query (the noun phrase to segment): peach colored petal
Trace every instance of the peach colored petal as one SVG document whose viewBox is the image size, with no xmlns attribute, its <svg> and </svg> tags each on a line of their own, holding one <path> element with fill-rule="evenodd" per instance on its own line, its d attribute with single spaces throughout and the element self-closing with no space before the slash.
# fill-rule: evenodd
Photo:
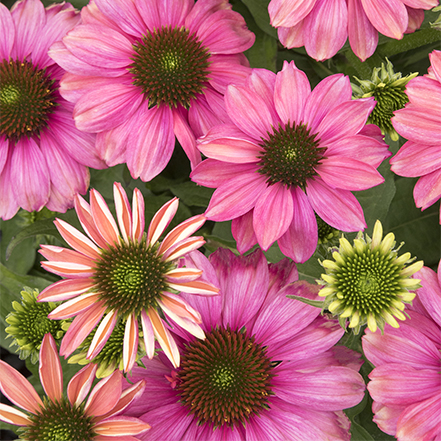
<svg viewBox="0 0 441 441">
<path fill-rule="evenodd" d="M 39 252 L 49 261 L 79 263 L 83 265 L 88 266 L 92 269 L 95 260 L 83 254 L 76 251 L 61 247 L 57 246 L 48 245 L 42 244 Z"/>
<path fill-rule="evenodd" d="M 149 317 L 152 324 L 155 336 L 159 343 L 162 349 L 176 369 L 180 363 L 180 355 L 176 343 L 170 333 L 165 327 L 163 323 L 156 310 L 152 308 L 150 308 L 147 313 Z"/>
<path fill-rule="evenodd" d="M 0 388 L 2 392 L 11 402 L 25 410 L 35 414 L 43 404 L 43 403 L 33 387 L 27 379 L 21 374 L 9 365 L 6 363 L 0 360 Z"/>
<path fill-rule="evenodd" d="M 135 362 L 138 348 L 138 322 L 134 314 L 130 314 L 128 318 L 125 327 L 124 339 L 123 344 L 123 358 L 124 372 L 127 372 L 131 370 Z"/>
<path fill-rule="evenodd" d="M 101 435 L 105 435 L 111 437 L 117 437 L 123 435 L 136 435 L 146 431 L 152 427 L 150 425 L 137 418 L 131 417 L 115 417 L 113 418 L 109 418 L 101 422 L 97 423 L 94 427 L 94 431 Z"/>
<path fill-rule="evenodd" d="M 75 297 L 84 293 L 94 286 L 94 280 L 87 278 L 82 279 L 67 279 L 58 281 L 46 288 L 39 294 L 38 299 L 39 302 L 56 302 L 66 300 Z"/>
<path fill-rule="evenodd" d="M 151 321 L 144 309 L 141 313 L 141 321 L 146 352 L 148 358 L 151 359 L 153 358 L 155 351 L 155 343 L 154 332 Z"/>
<path fill-rule="evenodd" d="M 132 236 L 132 218 L 130 205 L 128 200 L 127 195 L 120 183 L 115 182 L 113 187 L 114 191 L 114 195 L 115 207 L 118 221 L 121 233 L 124 240 L 127 245 L 129 240 Z"/>
<path fill-rule="evenodd" d="M 120 398 L 122 390 L 122 373 L 117 369 L 113 374 L 100 381 L 94 388 L 91 393 L 85 406 L 85 414 L 91 416 L 100 416 L 108 412 L 115 407 Z"/>
<path fill-rule="evenodd" d="M 174 294 L 170 293 L 163 293 L 159 301 L 162 307 L 164 306 L 175 314 L 181 317 L 186 318 L 198 324 L 202 323 L 201 316 L 199 312 L 193 308 L 178 296 Z"/>
<path fill-rule="evenodd" d="M 54 402 L 58 401 L 61 399 L 63 392 L 63 373 L 58 353 L 58 349 L 52 334 L 45 334 L 42 343 L 40 351 L 40 355 L 39 374 L 41 383 L 48 397 Z"/>
<path fill-rule="evenodd" d="M 165 274 L 166 280 L 173 283 L 188 282 L 193 281 L 199 278 L 203 273 L 203 271 L 196 268 L 176 268 Z"/>
<path fill-rule="evenodd" d="M 100 293 L 89 293 L 77 297 L 71 300 L 66 302 L 59 306 L 51 312 L 48 316 L 51 319 L 57 320 L 69 318 L 86 311 L 89 309 L 99 301 Z"/>
<path fill-rule="evenodd" d="M 168 283 L 168 286 L 178 291 L 181 291 L 187 293 L 203 295 L 217 295 L 220 289 L 208 283 L 201 281 L 197 280 L 192 282 L 185 283 L 175 284 Z"/>
<path fill-rule="evenodd" d="M 58 230 L 67 243 L 73 248 L 78 251 L 93 259 L 96 259 L 100 257 L 99 249 L 92 241 L 79 231 L 66 222 L 60 219 L 56 219 L 54 222 Z"/>
<path fill-rule="evenodd" d="M 190 252 L 195 250 L 199 248 L 205 244 L 205 240 L 201 237 L 195 236 L 197 237 L 191 237 L 174 244 L 166 251 L 162 257 L 162 260 L 167 261 L 172 261 L 177 259 Z"/>
<path fill-rule="evenodd" d="M 103 238 L 107 243 L 111 245 L 119 243 L 119 233 L 117 225 L 104 199 L 99 192 L 94 189 L 90 190 L 91 209 L 92 213 L 95 224 L 99 232 Z"/>
<path fill-rule="evenodd" d="M 87 396 L 95 378 L 96 371 L 98 366 L 92 363 L 89 363 L 83 368 L 73 376 L 68 385 L 67 390 L 68 397 L 69 401 L 72 406 L 79 406 Z"/>
<path fill-rule="evenodd" d="M 149 245 L 153 244 L 158 240 L 169 224 L 175 215 L 178 208 L 179 203 L 179 199 L 175 197 L 171 200 L 162 206 L 154 216 L 151 222 L 148 230 L 147 239 Z"/>
<path fill-rule="evenodd" d="M 42 267 L 48 271 L 56 274 L 63 277 L 72 278 L 84 278 L 93 276 L 94 270 L 89 266 L 73 263 L 63 262 L 45 261 L 41 263 Z"/>
<path fill-rule="evenodd" d="M 10 424 L 21 426 L 27 426 L 31 422 L 26 414 L 10 406 L 0 403 L 0 420 L 6 422 Z"/>
<path fill-rule="evenodd" d="M 138 189 L 135 189 L 133 193 L 133 201 L 132 199 L 133 212 L 132 221 L 133 219 L 132 232 L 132 240 L 140 242 L 143 236 L 144 232 L 145 225 L 144 210 L 144 199 L 141 193 Z"/>
<path fill-rule="evenodd" d="M 87 359 L 93 359 L 102 349 L 112 333 L 115 326 L 118 318 L 118 314 L 117 310 L 113 310 L 106 315 L 98 327 L 93 338 L 86 356 Z"/>
</svg>

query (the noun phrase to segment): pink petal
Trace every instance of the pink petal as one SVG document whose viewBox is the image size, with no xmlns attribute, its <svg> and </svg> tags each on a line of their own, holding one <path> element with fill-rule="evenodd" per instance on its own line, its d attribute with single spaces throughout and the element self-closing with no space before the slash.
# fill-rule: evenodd
<svg viewBox="0 0 441 441">
<path fill-rule="evenodd" d="M 292 27 L 286 28 L 282 27 L 278 29 L 278 37 L 282 45 L 289 49 L 304 46 L 303 30 L 304 26 L 304 19 L 296 25 Z"/>
<path fill-rule="evenodd" d="M 3 394 L 14 404 L 29 412 L 36 414 L 40 408 L 44 406 L 42 401 L 29 381 L 21 374 L 8 364 L 0 360 L 0 387 Z"/>
<path fill-rule="evenodd" d="M 245 87 L 229 85 L 225 97 L 226 107 L 230 117 L 238 128 L 255 140 L 260 140 L 262 137 L 267 138 L 267 134 L 273 132 L 272 127 L 278 127 L 278 121 L 273 118 L 273 113 L 262 97 L 255 92 Z"/>
<path fill-rule="evenodd" d="M 52 334 L 45 334 L 40 349 L 40 355 L 39 374 L 41 383 L 47 395 L 53 403 L 61 400 L 63 393 L 63 373 L 58 353 L 58 349 Z"/>
<path fill-rule="evenodd" d="M 343 156 L 333 156 L 324 159 L 317 165 L 316 170 L 325 183 L 331 187 L 354 191 L 364 190 L 379 185 L 384 182 L 384 178 L 371 166 L 361 161 Z"/>
<path fill-rule="evenodd" d="M 253 44 L 255 40 L 255 35 L 247 29 L 246 24 L 242 16 L 236 12 L 231 10 L 219 10 L 210 15 L 199 27 L 197 31 L 197 35 L 200 41 L 202 41 L 204 46 L 208 48 L 211 54 L 233 54 L 242 52 L 250 48 Z"/>
<path fill-rule="evenodd" d="M 89 363 L 74 375 L 70 381 L 68 385 L 67 392 L 69 401 L 72 406 L 79 406 L 87 396 L 95 378 L 95 374 L 98 366 L 92 363 Z"/>
<path fill-rule="evenodd" d="M 412 33 L 416 31 L 416 30 L 420 28 L 424 20 L 424 10 L 420 9 L 414 9 L 407 6 L 406 2 L 402 2 L 406 5 L 406 9 L 408 14 L 408 26 L 405 32 L 405 34 Z"/>
<path fill-rule="evenodd" d="M 392 171 L 400 176 L 413 177 L 423 176 L 441 168 L 441 157 L 439 154 L 439 147 L 436 145 L 426 145 L 409 141 L 407 141 L 390 161 Z"/>
<path fill-rule="evenodd" d="M 274 100 L 276 109 L 283 123 L 300 124 L 303 120 L 304 107 L 306 100 L 311 92 L 309 81 L 306 75 L 301 71 L 297 69 L 293 62 L 289 63 L 285 61 L 282 70 L 277 76 L 274 94 Z M 291 93 L 294 89 L 296 93 Z"/>
<path fill-rule="evenodd" d="M 196 140 L 195 135 L 189 125 L 182 113 L 179 109 L 172 109 L 173 127 L 173 131 L 175 136 L 185 152 L 190 161 L 192 168 L 196 167 L 196 165 L 200 163 L 201 159 L 200 154 L 197 149 L 196 144 Z"/>
<path fill-rule="evenodd" d="M 254 163 L 260 160 L 258 156 L 262 154 L 263 148 L 233 125 L 222 125 L 213 128 L 203 137 L 198 140 L 198 148 L 203 154 L 210 158 L 229 163 Z"/>
<path fill-rule="evenodd" d="M 46 288 L 39 294 L 38 299 L 39 302 L 56 302 L 66 300 L 80 295 L 86 292 L 96 284 L 92 279 L 87 278 L 85 279 L 67 279 L 61 280 L 52 284 Z"/>
<path fill-rule="evenodd" d="M 112 310 L 107 314 L 101 322 L 96 331 L 88 350 L 86 358 L 92 360 L 97 356 L 108 340 L 112 333 L 115 327 L 118 318 L 118 314 L 117 310 Z"/>
<path fill-rule="evenodd" d="M 96 306 L 91 308 L 85 312 L 80 314 L 74 319 L 64 337 L 61 344 L 60 351 L 60 355 L 67 357 L 79 346 L 95 327 L 98 324 L 107 308 L 103 303 L 97 303 Z"/>
<path fill-rule="evenodd" d="M 65 262 L 50 261 L 41 262 L 42 267 L 46 270 L 58 275 L 62 277 L 75 278 L 79 278 L 92 277 L 94 274 L 94 270 L 88 264 L 87 266 L 81 263 Z"/>
<path fill-rule="evenodd" d="M 417 274 L 418 278 L 421 278 L 422 282 L 421 281 L 422 287 L 417 292 L 420 300 L 433 320 L 441 327 L 441 289 L 436 272 L 427 267 L 423 267 Z"/>
<path fill-rule="evenodd" d="M 317 0 L 314 7 L 311 12 L 304 20 L 304 35 L 309 36 L 304 40 L 306 52 L 313 58 L 318 61 L 322 61 L 330 58 L 335 55 L 344 44 L 347 38 L 347 5 L 345 0 L 335 0 L 331 2 L 326 0 Z"/>
<path fill-rule="evenodd" d="M 147 313 L 152 325 L 155 336 L 160 346 L 163 351 L 175 368 L 179 367 L 180 361 L 180 354 L 175 341 L 170 333 L 164 325 L 156 310 L 152 308 L 150 308 Z"/>
<path fill-rule="evenodd" d="M 146 352 L 147 357 L 151 360 L 154 356 L 155 352 L 155 346 L 154 331 L 150 319 L 144 310 L 142 310 L 141 315 L 141 321 Z"/>
<path fill-rule="evenodd" d="M 134 123 L 137 119 L 132 115 L 121 124 L 113 129 L 102 132 L 96 134 L 96 149 L 99 156 L 108 166 L 113 166 L 125 162 L 128 138 Z"/>
<path fill-rule="evenodd" d="M 223 221 L 232 219 L 240 216 L 251 210 L 262 193 L 266 188 L 265 177 L 255 171 L 256 167 L 253 163 L 254 172 L 244 174 L 234 177 L 227 182 L 221 185 L 214 193 L 210 201 L 209 205 L 205 214 L 208 219 L 216 221 Z"/>
<path fill-rule="evenodd" d="M 296 262 L 302 263 L 309 259 L 315 251 L 317 246 L 318 234 L 316 218 L 308 198 L 300 188 L 297 187 L 291 190 L 293 202 L 293 214 L 291 224 L 285 234 L 280 237 L 278 242 L 281 252 Z"/>
<path fill-rule="evenodd" d="M 357 134 L 364 126 L 369 116 L 376 104 L 374 98 L 366 98 L 344 102 L 333 108 L 323 119 L 317 128 L 321 139 L 320 144 L 324 146 L 337 141 L 343 137 Z"/>
<path fill-rule="evenodd" d="M 149 226 L 147 237 L 147 241 L 149 245 L 155 244 L 168 226 L 176 213 L 179 205 L 179 199 L 175 197 L 171 200 L 162 206 L 154 216 Z"/>
<path fill-rule="evenodd" d="M 381 33 L 391 38 L 397 39 L 401 39 L 407 27 L 408 19 L 406 8 L 401 0 L 360 0 L 367 16 L 374 27 Z"/>
<path fill-rule="evenodd" d="M 91 211 L 94 222 L 97 229 L 107 244 L 112 245 L 119 244 L 119 231 L 116 223 L 104 199 L 99 192 L 94 189 L 90 190 L 90 199 Z"/>
<path fill-rule="evenodd" d="M 202 323 L 200 313 L 193 308 L 178 296 L 174 294 L 170 293 L 163 293 L 160 300 L 162 305 L 161 306 L 165 306 L 167 309 L 180 317 L 186 318 L 193 322 L 198 324 Z"/>
<path fill-rule="evenodd" d="M 100 293 L 91 292 L 91 293 L 81 295 L 60 305 L 50 313 L 48 317 L 52 319 L 66 319 L 86 311 L 93 307 L 100 299 Z"/>
<path fill-rule="evenodd" d="M 256 166 L 253 164 L 237 164 L 231 163 L 225 164 L 217 160 L 207 159 L 201 163 L 191 172 L 190 176 L 194 182 L 209 188 L 216 188 L 228 182 L 233 178 L 243 174 L 251 173 L 256 171 Z"/>
<path fill-rule="evenodd" d="M 197 215 L 192 217 L 181 223 L 168 233 L 161 244 L 158 250 L 158 254 L 161 255 L 174 245 L 187 238 L 201 227 L 205 222 L 207 218 L 203 215 Z"/>
<path fill-rule="evenodd" d="M 202 236 L 197 236 L 195 237 L 191 237 L 174 244 L 169 248 L 167 250 L 162 256 L 162 260 L 167 261 L 173 261 L 182 257 L 186 254 L 199 248 L 206 243 Z"/>
<path fill-rule="evenodd" d="M 439 115 L 441 111 L 441 84 L 436 81 L 426 77 L 416 77 L 409 82 L 406 88 L 406 93 L 411 103 L 421 109 L 427 109 L 427 111 L 435 115 Z"/>
<path fill-rule="evenodd" d="M 308 181 L 307 190 L 308 199 L 315 212 L 327 223 L 335 228 L 344 231 L 358 231 L 366 228 L 363 211 L 357 199 L 348 190 L 334 189 L 325 184 L 320 178 L 317 177 Z"/>
<path fill-rule="evenodd" d="M 132 239 L 135 241 L 141 242 L 144 232 L 145 223 L 144 204 L 144 199 L 140 191 L 136 188 L 133 193 L 133 198 L 132 202 L 133 212 Z"/>
<path fill-rule="evenodd" d="M 237 243 L 237 248 L 239 253 L 243 254 L 254 246 L 257 242 L 257 238 L 254 231 L 253 222 L 253 217 L 254 210 L 250 210 L 249 212 L 232 220 L 231 231 L 232 229 L 232 234 Z"/>
<path fill-rule="evenodd" d="M 90 206 L 80 195 L 77 195 L 75 199 L 75 209 L 81 225 L 90 238 L 100 247 L 104 249 L 108 248 L 106 241 L 102 237 L 95 225 Z"/>
<path fill-rule="evenodd" d="M 259 244 L 265 251 L 287 231 L 293 219 L 293 198 L 290 190 L 285 186 L 277 182 L 276 184 L 268 186 L 266 190 L 259 197 L 254 208 L 253 221 L 254 230 Z"/>
<path fill-rule="evenodd" d="M 115 407 L 120 398 L 122 390 L 122 373 L 117 369 L 113 374 L 100 381 L 93 389 L 88 399 L 84 409 L 86 415 L 96 417 L 105 414 Z"/>
<path fill-rule="evenodd" d="M 211 296 L 219 294 L 219 289 L 211 284 L 200 280 L 195 281 L 176 284 L 168 283 L 169 287 L 185 293 L 197 294 L 198 295 Z"/>
<path fill-rule="evenodd" d="M 258 94 L 265 102 L 268 108 L 271 113 L 271 117 L 273 121 L 279 122 L 279 116 L 276 111 L 274 104 L 274 96 L 276 80 L 277 76 L 272 72 L 265 69 L 252 69 L 251 74 L 247 78 L 245 82 L 245 87 Z"/>
<path fill-rule="evenodd" d="M 0 403 L 0 420 L 5 422 L 9 424 L 20 426 L 26 426 L 30 425 L 31 421 L 26 414 L 10 406 Z"/>
<path fill-rule="evenodd" d="M 44 5 L 38 1 L 27 1 L 25 2 L 16 2 L 10 12 L 15 25 L 15 40 L 13 49 L 11 54 L 13 58 L 17 58 L 21 60 L 28 57 L 31 55 L 34 44 L 39 39 L 41 31 L 46 22 L 46 15 Z"/>
<path fill-rule="evenodd" d="M 434 50 L 433 52 L 429 54 L 429 58 L 431 62 L 431 67 L 429 68 L 430 78 L 437 79 L 439 83 L 440 81 L 441 83 L 441 51 Z"/>
<path fill-rule="evenodd" d="M 273 27 L 293 27 L 306 17 L 311 11 L 315 4 L 316 0 L 294 0 L 290 1 L 280 0 L 271 0 L 268 9 L 270 17 L 270 22 Z"/>
<path fill-rule="evenodd" d="M 187 111 L 179 107 L 175 113 L 179 113 L 181 118 L 188 121 L 188 125 L 193 134 L 194 139 L 204 135 L 212 128 L 220 124 L 226 123 L 229 119 L 225 109 L 224 96 L 217 92 L 211 89 L 211 85 L 204 89 L 204 95 L 200 95 L 191 101 L 190 107 Z M 211 97 L 211 101 L 214 107 L 213 109 L 207 99 L 209 94 Z M 221 98 L 221 102 L 219 103 L 219 98 Z"/>
<path fill-rule="evenodd" d="M 176 268 L 166 273 L 166 280 L 173 283 L 188 282 L 196 280 L 203 274 L 203 271 L 195 268 Z"/>
<path fill-rule="evenodd" d="M 133 367 L 136 360 L 138 349 L 138 322 L 136 318 L 135 314 L 130 314 L 127 319 L 125 327 L 123 347 L 123 358 L 124 372 L 130 371 Z"/>
<path fill-rule="evenodd" d="M 127 2 L 120 0 L 112 0 L 112 2 L 108 2 L 101 0 L 96 0 L 96 5 L 101 12 L 108 18 L 112 20 L 125 32 L 140 39 L 145 32 L 145 25 L 140 15 L 137 10 L 134 2 Z"/>
<path fill-rule="evenodd" d="M 106 435 L 106 437 L 118 437 L 118 439 L 122 439 L 119 437 L 126 435 L 138 435 L 148 430 L 152 427 L 138 418 L 125 416 L 119 416 L 117 417 L 111 417 L 99 422 L 94 425 L 94 430 L 97 434 L 102 435 Z"/>
<path fill-rule="evenodd" d="M 178 1 L 174 0 L 155 0 L 157 3 L 160 16 L 160 22 L 171 26 L 172 27 L 179 27 L 183 25 L 185 17 L 188 15 L 191 9 L 194 5 L 193 0 L 182 0 Z"/>
<path fill-rule="evenodd" d="M 66 222 L 60 219 L 56 219 L 54 223 L 58 230 L 61 235 L 68 244 L 73 248 L 79 252 L 84 254 L 92 259 L 96 259 L 100 257 L 99 249 L 92 241 L 79 231 Z"/>
<path fill-rule="evenodd" d="M 112 129 L 121 124 L 128 118 L 137 112 L 141 104 L 145 100 L 143 96 L 137 88 L 131 84 L 125 84 L 119 81 L 116 81 L 98 89 L 86 93 L 79 99 L 75 106 L 74 117 L 76 125 L 80 130 L 94 133 Z"/>
<path fill-rule="evenodd" d="M 45 157 L 44 156 L 33 138 L 22 137 L 15 145 L 13 151 L 11 161 L 11 171 L 17 184 L 12 187 L 18 205 L 28 211 L 38 211 L 47 203 L 50 192 L 50 176 Z"/>
<path fill-rule="evenodd" d="M 145 101 L 140 108 L 137 114 L 139 121 L 138 125 L 129 136 L 128 143 L 130 147 L 127 152 L 127 164 L 134 179 L 140 178 L 145 181 L 151 180 L 163 170 L 167 164 L 173 152 L 175 142 L 175 138 L 173 130 L 173 115 L 171 109 L 166 105 L 156 106 L 148 110 L 148 103 Z"/>
<path fill-rule="evenodd" d="M 348 0 L 348 31 L 351 48 L 358 58 L 363 62 L 373 54 L 378 44 L 378 31 L 373 27 L 366 14 L 359 0 Z"/>
<path fill-rule="evenodd" d="M 416 206 L 423 210 L 427 208 L 436 202 L 441 196 L 441 168 L 435 171 L 426 175 L 419 179 L 414 188 L 414 197 Z"/>
<path fill-rule="evenodd" d="M 16 214 L 19 208 L 16 198 L 13 192 L 14 183 L 11 177 L 11 163 L 9 159 L 5 165 L 0 175 L 0 192 L 2 196 L 0 199 L 0 217 L 5 220 L 10 219 Z M 4 144 L 0 146 L 0 147 L 0 148 L 4 148 Z"/>
<path fill-rule="evenodd" d="M 149 31 L 153 32 L 155 28 L 160 28 L 163 24 L 161 20 L 159 9 L 160 9 L 157 0 L 146 2 L 137 2 L 136 7 L 146 27 Z M 142 32 L 145 33 L 145 31 Z"/>
<path fill-rule="evenodd" d="M 15 27 L 9 10 L 4 4 L 0 3 L 0 58 L 8 60 L 10 58 L 11 50 L 13 46 L 15 38 Z"/>
<path fill-rule="evenodd" d="M 225 94 L 227 86 L 230 84 L 235 84 L 242 85 L 247 77 L 251 72 L 250 68 L 237 63 L 234 63 L 227 61 L 224 62 L 221 61 L 217 62 L 213 62 L 210 66 L 210 78 L 209 82 L 219 93 Z"/>
<path fill-rule="evenodd" d="M 120 231 L 125 242 L 127 245 L 129 242 L 129 238 L 132 239 L 132 231 L 131 233 L 132 223 L 131 208 L 128 200 L 127 195 L 121 184 L 114 182 L 114 192 L 115 208 L 117 216 Z"/>
<path fill-rule="evenodd" d="M 339 74 L 335 74 L 325 78 L 316 86 L 309 96 L 305 104 L 304 115 L 304 122 L 307 123 L 312 133 L 317 133 L 317 128 L 327 114 L 338 105 L 351 100 L 352 92 L 349 77 Z"/>
</svg>

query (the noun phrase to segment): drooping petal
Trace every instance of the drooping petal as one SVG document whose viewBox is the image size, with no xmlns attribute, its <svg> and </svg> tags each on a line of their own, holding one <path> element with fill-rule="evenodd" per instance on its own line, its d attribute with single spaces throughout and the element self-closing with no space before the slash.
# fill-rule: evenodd
<svg viewBox="0 0 441 441">
<path fill-rule="evenodd" d="M 41 345 L 39 361 L 39 374 L 41 383 L 48 397 L 54 402 L 60 401 L 63 394 L 63 373 L 58 353 L 58 349 L 52 334 L 45 334 Z"/>
<path fill-rule="evenodd" d="M 21 374 L 5 362 L 0 360 L 0 387 L 3 394 L 14 404 L 29 412 L 36 414 L 43 405 L 42 401 L 29 381 Z"/>
<path fill-rule="evenodd" d="M 147 314 L 145 310 L 142 310 L 141 315 L 141 321 L 146 352 L 148 358 L 151 359 L 153 358 L 155 351 L 155 345 L 154 332 L 151 321 Z"/>
<path fill-rule="evenodd" d="M 114 183 L 114 192 L 115 208 L 117 216 L 119 226 L 123 239 L 127 245 L 132 237 L 132 218 L 130 204 L 128 200 L 127 195 L 125 191 L 120 183 Z"/>
<path fill-rule="evenodd" d="M 119 244 L 119 231 L 116 223 L 104 199 L 100 193 L 93 188 L 90 192 L 90 202 L 92 215 L 97 229 L 106 242 L 111 245 Z"/>
<path fill-rule="evenodd" d="M 232 229 L 232 234 L 237 243 L 237 247 L 238 251 L 242 254 L 252 248 L 257 242 L 257 238 L 255 234 L 253 224 L 254 210 L 250 210 L 249 212 L 232 220 L 231 231 Z"/>
<path fill-rule="evenodd" d="M 117 310 L 112 310 L 107 314 L 101 322 L 97 329 L 91 342 L 88 350 L 86 358 L 93 359 L 102 349 L 109 338 L 116 324 L 118 318 L 118 314 Z"/>
<path fill-rule="evenodd" d="M 95 374 L 98 367 L 97 364 L 89 363 L 74 375 L 70 381 L 67 388 L 67 393 L 69 401 L 72 406 L 79 406 L 87 396 L 95 378 Z"/>
<path fill-rule="evenodd" d="M 162 206 L 156 213 L 150 223 L 147 235 L 147 240 L 149 245 L 152 245 L 158 241 L 160 237 L 168 226 L 176 213 L 179 205 L 179 199 L 175 197 Z"/>
<path fill-rule="evenodd" d="M 123 347 L 123 360 L 124 372 L 127 372 L 131 370 L 135 362 L 138 349 L 138 340 L 139 336 L 138 327 L 138 322 L 136 318 L 135 314 L 130 314 L 127 319 L 125 327 Z"/>
<path fill-rule="evenodd" d="M 25 426 L 30 425 L 31 421 L 26 414 L 10 406 L 0 403 L 0 420 L 5 422 L 11 424 L 19 426 Z"/>
<path fill-rule="evenodd" d="M 296 262 L 303 263 L 311 257 L 317 246 L 318 237 L 317 222 L 312 208 L 307 196 L 300 188 L 297 187 L 291 190 L 293 202 L 293 212 L 292 221 L 286 232 L 279 238 L 278 243 L 281 250 L 285 255 L 291 258 Z"/>
<path fill-rule="evenodd" d="M 418 291 L 418 297 L 434 321 L 441 327 L 441 289 L 437 275 L 434 271 L 427 267 L 424 267 L 415 275 L 421 278 L 422 282 L 422 287 Z"/>
<path fill-rule="evenodd" d="M 270 17 L 270 22 L 273 27 L 293 27 L 306 17 L 311 11 L 315 4 L 315 0 L 272 0 L 268 6 L 268 10 Z"/>
<path fill-rule="evenodd" d="M 144 199 L 140 191 L 136 188 L 133 193 L 133 198 L 132 203 L 133 213 L 132 220 L 133 218 L 132 233 L 132 239 L 139 242 L 141 241 L 144 233 L 145 222 L 144 203 Z"/>
<path fill-rule="evenodd" d="M 435 171 L 424 176 L 419 179 L 414 188 L 414 197 L 416 206 L 424 210 L 430 206 L 438 200 L 441 196 L 441 168 Z"/>
</svg>

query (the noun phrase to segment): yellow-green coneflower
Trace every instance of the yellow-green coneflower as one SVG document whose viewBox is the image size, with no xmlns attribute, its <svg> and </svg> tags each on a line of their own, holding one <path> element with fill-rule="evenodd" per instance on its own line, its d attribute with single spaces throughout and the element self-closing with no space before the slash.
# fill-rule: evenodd
<svg viewBox="0 0 441 441">
<path fill-rule="evenodd" d="M 59 345 L 71 322 L 66 320 L 54 321 L 48 318 L 48 314 L 58 306 L 58 303 L 49 302 L 47 303 L 37 303 L 37 297 L 40 291 L 25 286 L 21 292 L 22 298 L 21 303 L 15 301 L 11 304 L 14 310 L 6 317 L 6 321 L 10 326 L 6 327 L 7 338 L 12 338 L 13 340 L 10 346 L 18 346 L 17 351 L 21 360 L 29 358 L 34 365 L 38 360 L 41 343 L 45 334 L 50 333 Z"/>
<path fill-rule="evenodd" d="M 416 295 L 412 291 L 420 287 L 419 280 L 410 277 L 422 268 L 423 261 L 412 262 L 416 260 L 408 252 L 398 256 L 399 247 L 395 249 L 395 237 L 393 233 L 389 233 L 383 239 L 383 230 L 381 222 L 377 220 L 373 232 L 372 238 L 359 232 L 353 246 L 346 238 L 341 237 L 339 250 L 332 253 L 333 260 L 323 260 L 322 265 L 326 271 L 319 282 L 325 286 L 319 291 L 319 296 L 326 297 L 324 307 L 334 314 L 339 316 L 340 324 L 344 326 L 346 319 L 350 319 L 349 327 L 354 329 L 356 335 L 360 330 L 361 326 L 367 323 L 370 330 L 374 333 L 378 327 L 383 331 L 385 322 L 396 328 L 400 326 L 396 319 L 405 320 L 403 312 L 405 308 L 405 303 L 410 303 Z"/>
<path fill-rule="evenodd" d="M 383 62 L 381 68 L 374 68 L 371 79 L 369 80 L 361 80 L 356 77 L 354 77 L 361 85 L 351 84 L 353 91 L 354 98 L 358 99 L 361 98 L 374 97 L 377 102 L 367 121 L 368 124 L 376 124 L 381 130 L 383 135 L 388 134 L 393 141 L 397 141 L 399 137 L 392 125 L 391 120 L 394 111 L 404 108 L 405 104 L 410 100 L 405 92 L 405 86 L 409 81 L 418 75 L 418 73 L 413 73 L 403 77 L 400 72 L 396 73 L 394 72 L 392 63 L 386 58 L 386 67 Z"/>
</svg>

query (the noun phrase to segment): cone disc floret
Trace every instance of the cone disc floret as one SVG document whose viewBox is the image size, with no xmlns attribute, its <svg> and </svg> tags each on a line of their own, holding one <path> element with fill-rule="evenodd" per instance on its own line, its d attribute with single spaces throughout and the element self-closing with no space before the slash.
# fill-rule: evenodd
<svg viewBox="0 0 441 441">
<path fill-rule="evenodd" d="M 94 424 L 91 417 L 87 416 L 84 411 L 84 404 L 79 406 L 72 406 L 66 398 L 62 396 L 61 400 L 54 402 L 48 399 L 44 399 L 44 406 L 35 415 L 30 413 L 29 418 L 32 422 L 28 425 L 18 430 L 22 431 L 19 438 L 28 441 L 91 441 L 98 435 L 93 431 Z"/>
<path fill-rule="evenodd" d="M 278 130 L 274 129 L 272 133 L 268 133 L 268 139 L 263 141 L 261 145 L 264 150 L 260 157 L 259 167 L 259 172 L 267 177 L 267 184 L 272 185 L 279 182 L 289 187 L 295 186 L 305 189 L 307 180 L 318 174 L 315 169 L 323 157 L 323 153 L 327 149 L 319 146 L 319 140 L 317 140 L 317 134 L 311 134 L 306 124 L 291 124 L 288 122 L 285 127 L 279 124 Z"/>
<path fill-rule="evenodd" d="M 204 341 L 195 341 L 186 347 L 181 363 L 181 368 L 178 375 L 178 390 L 181 396 L 181 403 L 202 423 L 209 423 L 216 427 L 226 425 L 233 426 L 239 423 L 244 424 L 252 415 L 257 415 L 264 409 L 268 408 L 268 398 L 271 393 L 272 366 L 265 349 L 261 344 L 256 343 L 254 337 L 249 338 L 245 332 L 220 328 L 208 333 Z"/>
<path fill-rule="evenodd" d="M 95 287 L 110 310 L 116 309 L 122 317 L 127 318 L 132 312 L 137 316 L 144 310 L 158 307 L 156 301 L 163 291 L 167 290 L 165 274 L 176 266 L 172 263 L 163 261 L 157 252 L 159 244 L 149 246 L 144 238 L 139 242 L 131 240 L 127 243 L 123 242 L 103 251 L 100 258 L 96 263 L 93 277 L 96 283 Z"/>
<path fill-rule="evenodd" d="M 4 59 L 0 65 L 0 112 L 1 116 L 0 129 L 0 134 L 8 139 L 17 140 L 24 135 L 30 136 L 39 133 L 42 128 L 46 127 L 50 115 L 54 110 L 56 103 L 56 90 L 54 86 L 54 82 L 44 70 L 40 70 L 28 61 L 10 60 Z"/>
<path fill-rule="evenodd" d="M 165 26 L 146 35 L 133 46 L 135 53 L 130 69 L 133 76 L 133 84 L 141 88 L 144 95 L 149 102 L 150 107 L 163 103 L 171 107 L 175 107 L 179 104 L 188 108 L 192 99 L 203 90 L 208 80 L 209 53 L 196 36 L 184 28 Z"/>
<path fill-rule="evenodd" d="M 395 327 L 400 327 L 394 317 L 404 321 L 404 303 L 410 303 L 416 295 L 408 291 L 419 288 L 419 280 L 409 278 L 423 266 L 422 260 L 406 266 L 414 260 L 410 258 L 410 252 L 398 257 L 395 248 L 394 236 L 391 232 L 381 241 L 382 231 L 381 223 L 377 220 L 372 239 L 367 236 L 367 241 L 360 232 L 352 247 L 345 237 L 340 239 L 340 248 L 332 254 L 335 261 L 325 260 L 322 264 L 326 270 L 326 274 L 322 274 L 322 282 L 325 286 L 318 294 L 326 297 L 324 307 L 329 309 L 333 314 L 340 315 L 342 325 L 347 317 L 351 318 L 349 327 L 355 328 L 357 334 L 361 326 L 366 323 L 373 332 L 379 327 L 383 330 L 385 322 Z"/>
</svg>

